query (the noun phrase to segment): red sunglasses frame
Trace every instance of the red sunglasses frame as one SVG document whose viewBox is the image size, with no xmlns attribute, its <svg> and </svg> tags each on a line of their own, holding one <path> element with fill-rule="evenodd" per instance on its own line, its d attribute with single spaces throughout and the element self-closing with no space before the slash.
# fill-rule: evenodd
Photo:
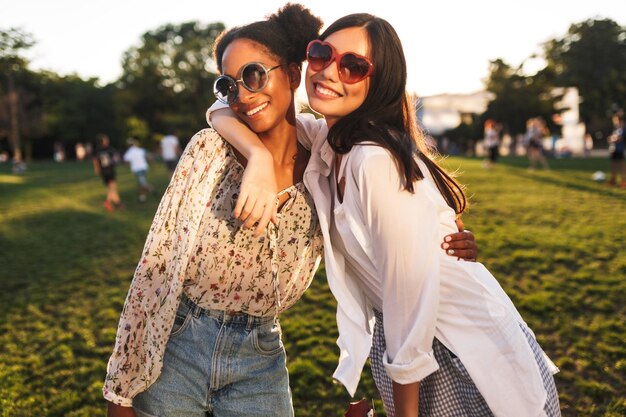
<svg viewBox="0 0 626 417">
<path fill-rule="evenodd" d="M 312 71 L 319 72 L 330 66 L 333 62 L 337 64 L 339 79 L 346 84 L 355 84 L 371 76 L 374 70 L 374 66 L 370 59 L 365 56 L 357 54 L 353 52 L 345 52 L 339 55 L 333 45 L 327 42 L 319 40 L 314 40 L 308 43 L 306 55 L 307 61 L 311 67 L 311 65 L 309 57 L 309 53 L 312 46 L 318 44 L 329 47 L 331 50 L 332 54 L 328 62 L 318 69 L 312 67 Z M 343 71 L 341 69 L 341 60 L 345 55 L 350 55 L 363 60 L 368 64 L 368 71 L 361 77 L 352 81 L 344 79 Z"/>
</svg>

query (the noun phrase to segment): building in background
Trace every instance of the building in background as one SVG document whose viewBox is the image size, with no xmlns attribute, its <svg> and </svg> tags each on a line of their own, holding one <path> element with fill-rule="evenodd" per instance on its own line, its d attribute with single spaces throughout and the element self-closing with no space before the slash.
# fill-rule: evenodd
<svg viewBox="0 0 626 417">
<path fill-rule="evenodd" d="M 415 96 L 418 120 L 424 129 L 431 135 L 438 136 L 449 130 L 456 128 L 464 121 L 467 123 L 471 121 L 472 116 L 479 116 L 486 111 L 488 103 L 493 97 L 493 93 L 486 91 L 479 91 L 468 94 L 444 94 L 422 97 Z M 561 127 L 561 131 L 556 133 L 556 138 L 546 137 L 544 141 L 545 150 L 554 151 L 555 155 L 572 155 L 579 156 L 585 154 L 585 125 L 579 121 L 579 109 L 580 99 L 577 88 L 573 87 L 567 88 L 557 88 L 553 91 L 553 95 L 562 95 L 562 99 L 556 104 L 556 110 L 561 110 L 555 121 Z M 505 134 L 501 143 L 501 155 L 508 155 L 512 150 L 518 153 L 524 153 L 524 148 L 518 137 L 513 145 L 514 139 Z M 484 156 L 481 140 L 476 145 L 475 152 L 477 156 Z"/>
<path fill-rule="evenodd" d="M 459 126 L 463 120 L 463 115 L 469 115 L 474 114 L 479 115 L 485 112 L 488 103 L 493 97 L 492 93 L 485 91 L 478 91 L 478 92 L 466 94 L 443 94 L 416 98 L 417 116 L 423 128 L 432 135 L 439 135 L 450 129 L 453 129 Z"/>
<path fill-rule="evenodd" d="M 580 96 L 576 87 L 568 87 L 564 88 L 557 88 L 553 90 L 553 94 L 558 95 L 562 95 L 562 99 L 556 104 L 558 110 L 563 110 L 557 118 L 558 123 L 561 127 L 561 133 L 554 146 L 556 155 L 565 155 L 569 154 L 573 155 L 580 156 L 585 154 L 585 124 L 579 121 L 579 112 Z"/>
</svg>

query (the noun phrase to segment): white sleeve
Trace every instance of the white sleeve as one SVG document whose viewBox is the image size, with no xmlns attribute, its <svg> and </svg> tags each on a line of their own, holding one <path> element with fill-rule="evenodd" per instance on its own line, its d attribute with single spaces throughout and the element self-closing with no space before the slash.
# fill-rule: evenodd
<svg viewBox="0 0 626 417">
<path fill-rule="evenodd" d="M 315 116 L 309 113 L 301 113 L 296 116 L 296 123 L 298 134 L 298 139 L 302 145 L 309 150 L 314 148 L 319 149 L 315 144 L 319 145 L 319 142 L 326 140 L 327 134 L 327 127 L 326 120 L 322 118 L 317 120 Z"/>
<path fill-rule="evenodd" d="M 356 177 L 363 209 L 364 220 L 370 228 L 370 241 L 373 246 L 374 259 L 382 286 L 384 325 L 386 343 L 385 366 L 393 381 L 403 384 L 418 382 L 439 368 L 432 351 L 439 300 L 439 273 L 438 218 L 436 205 L 426 196 L 423 180 L 415 183 L 415 194 L 403 189 L 404 179 L 400 177 L 396 164 L 389 153 L 384 150 L 368 154 L 361 163 L 351 164 L 358 173 Z"/>
<path fill-rule="evenodd" d="M 206 114 L 206 120 L 209 126 L 213 128 L 211 121 L 211 116 L 212 112 L 213 112 L 220 109 L 229 108 L 229 105 L 225 104 L 218 100 L 215 100 L 215 101 L 207 111 Z"/>
</svg>

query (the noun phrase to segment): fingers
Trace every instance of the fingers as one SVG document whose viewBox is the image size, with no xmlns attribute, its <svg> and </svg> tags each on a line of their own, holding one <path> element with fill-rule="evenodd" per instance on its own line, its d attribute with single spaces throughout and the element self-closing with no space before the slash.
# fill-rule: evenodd
<svg viewBox="0 0 626 417">
<path fill-rule="evenodd" d="M 466 261 L 471 261 L 473 262 L 477 260 L 477 254 L 475 250 L 473 249 L 454 249 L 450 248 L 446 250 L 446 254 L 450 256 L 456 257 L 458 259 L 462 259 Z"/>
<path fill-rule="evenodd" d="M 243 212 L 243 210 L 245 206 L 248 211 L 251 211 L 251 207 L 247 207 L 246 205 L 248 198 L 248 194 L 241 190 L 240 194 L 237 200 L 235 207 L 233 211 L 233 214 L 235 218 L 241 218 L 242 210 Z"/>
<path fill-rule="evenodd" d="M 233 213 L 234 217 L 240 219 L 243 223 L 244 228 L 254 228 L 254 236 L 257 237 L 261 235 L 270 221 L 277 223 L 277 211 L 275 194 L 269 192 L 263 193 L 257 191 L 255 195 L 242 189 L 238 198 Z"/>
<path fill-rule="evenodd" d="M 263 215 L 264 206 L 258 201 L 252 202 L 249 198 L 247 203 L 242 210 L 241 214 L 239 217 L 243 222 L 243 228 L 252 228 Z"/>
<path fill-rule="evenodd" d="M 263 232 L 267 226 L 270 221 L 277 218 L 276 207 L 275 203 L 274 205 L 266 204 L 263 209 L 263 212 L 261 217 L 258 221 L 257 225 L 254 232 L 254 237 L 259 237 Z"/>
<path fill-rule="evenodd" d="M 269 153 L 254 153 L 249 156 L 247 165 L 244 172 L 241 183 L 240 194 L 235 205 L 233 213 L 234 217 L 241 220 L 244 228 L 254 228 L 253 234 L 257 238 L 265 229 L 269 221 L 271 220 L 276 222 L 276 211 L 277 185 L 273 165 L 273 159 Z"/>
<path fill-rule="evenodd" d="M 447 242 L 447 244 L 461 245 L 461 247 L 469 246 L 476 247 L 475 238 L 472 232 L 466 229 L 465 231 L 453 233 L 448 235 L 444 237 L 444 246 Z"/>
<path fill-rule="evenodd" d="M 444 241 L 440 247 L 445 250 L 447 255 L 470 261 L 476 261 L 478 256 L 478 250 L 473 233 L 469 231 L 462 231 L 464 232 L 459 232 L 448 235 L 444 238 Z"/>
</svg>

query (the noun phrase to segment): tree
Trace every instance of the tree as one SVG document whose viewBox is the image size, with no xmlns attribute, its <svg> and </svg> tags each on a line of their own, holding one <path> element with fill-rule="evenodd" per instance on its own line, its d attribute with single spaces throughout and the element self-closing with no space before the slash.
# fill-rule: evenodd
<svg viewBox="0 0 626 417">
<path fill-rule="evenodd" d="M 610 114 L 619 109 L 625 109 L 626 103 L 626 29 L 610 19 L 591 19 L 570 26 L 567 34 L 562 38 L 553 39 L 544 44 L 545 55 L 549 69 L 553 72 L 555 85 L 567 87 L 576 86 L 583 99 L 580 109 L 581 118 L 588 126 L 588 130 L 599 130 L 610 127 Z"/>
<path fill-rule="evenodd" d="M 10 28 L 7 30 L 0 30 L 0 74 L 3 74 L 2 79 L 2 89 L 6 91 L 7 100 L 9 111 L 9 140 L 13 153 L 14 162 L 19 165 L 22 161 L 22 153 L 20 136 L 19 115 L 19 101 L 18 90 L 16 84 L 16 75 L 26 70 L 27 62 L 20 54 L 23 50 L 32 47 L 35 43 L 31 35 L 17 28 Z"/>
<path fill-rule="evenodd" d="M 178 25 L 168 24 L 143 35 L 139 46 L 131 48 L 123 55 L 123 74 L 118 83 L 120 89 L 117 100 L 127 125 L 131 125 L 130 118 L 144 122 L 153 133 L 165 133 L 170 130 L 176 130 L 184 137 L 188 137 L 201 127 L 205 126 L 203 116 L 207 107 L 214 101 L 213 92 L 213 85 L 216 75 L 212 69 L 212 50 L 215 39 L 224 29 L 223 23 L 214 23 L 203 25 L 197 22 L 189 22 Z"/>
<path fill-rule="evenodd" d="M 461 113 L 461 123 L 455 128 L 446 130 L 443 134 L 439 135 L 439 139 L 446 137 L 457 146 L 457 150 L 469 155 L 475 155 L 475 142 L 483 137 L 482 125 L 481 120 L 479 115 L 472 113 Z"/>
<path fill-rule="evenodd" d="M 75 75 L 61 76 L 51 72 L 41 72 L 39 76 L 39 91 L 44 111 L 44 123 L 45 129 L 41 137 L 46 142 L 39 145 L 39 155 L 52 149 L 52 143 L 58 141 L 67 146 L 73 147 L 77 142 L 93 141 L 98 133 L 107 133 L 118 146 L 121 141 L 121 123 L 115 112 L 114 98 L 117 90 L 115 86 L 111 84 L 103 87 L 98 87 L 96 78 L 84 80 Z"/>
<path fill-rule="evenodd" d="M 486 89 L 494 94 L 494 99 L 488 103 L 487 109 L 480 119 L 481 123 L 490 118 L 495 120 L 503 125 L 503 129 L 513 135 L 523 133 L 526 128 L 526 121 L 533 117 L 541 117 L 550 123 L 554 114 L 558 112 L 555 108 L 555 103 L 561 98 L 553 93 L 550 70 L 546 69 L 539 72 L 533 76 L 527 76 L 522 73 L 521 66 L 517 68 L 512 67 L 499 58 L 490 62 L 490 74 L 486 82 Z"/>
</svg>

